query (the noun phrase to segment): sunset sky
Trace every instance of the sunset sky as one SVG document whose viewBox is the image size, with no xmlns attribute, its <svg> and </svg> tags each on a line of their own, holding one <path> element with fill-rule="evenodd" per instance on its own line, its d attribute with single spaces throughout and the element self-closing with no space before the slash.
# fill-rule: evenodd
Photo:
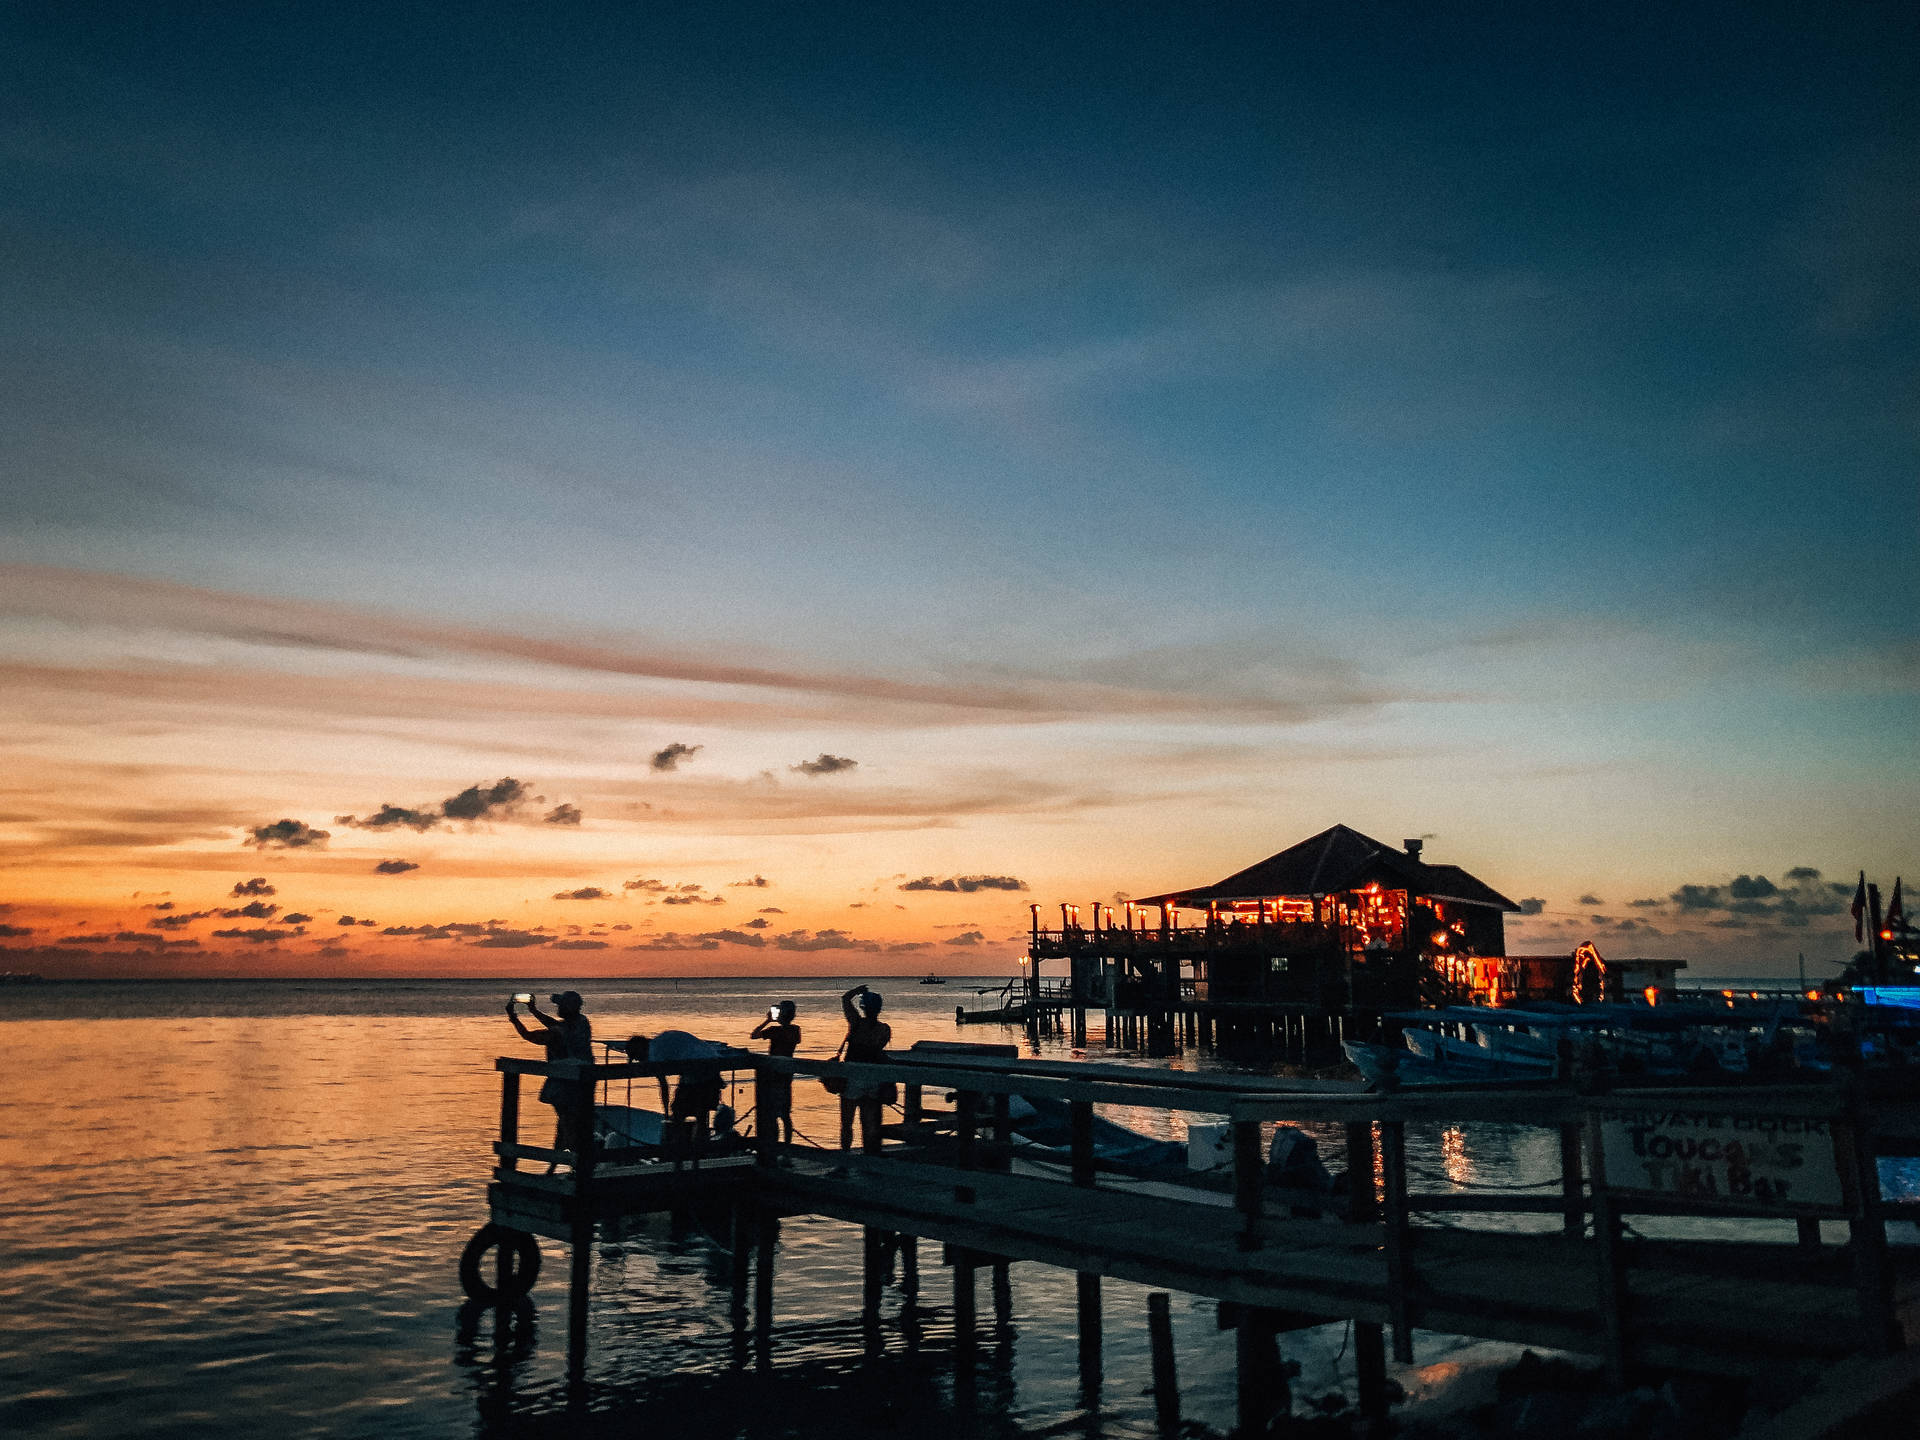
<svg viewBox="0 0 1920 1440">
<path fill-rule="evenodd" d="M 1830 973 L 1852 953 L 1852 882 L 1920 876 L 1920 12 L 1910 6 L 1471 7 L 1277 2 L 1253 6 L 921 5 L 438 7 L 8 7 L 0 37 L 0 967 L 63 974 L 1009 973 L 1030 902 L 1090 901 L 1208 882 L 1337 822 L 1464 867 L 1536 912 L 1509 920 L 1510 949 L 1683 957 L 1705 973 Z"/>
</svg>

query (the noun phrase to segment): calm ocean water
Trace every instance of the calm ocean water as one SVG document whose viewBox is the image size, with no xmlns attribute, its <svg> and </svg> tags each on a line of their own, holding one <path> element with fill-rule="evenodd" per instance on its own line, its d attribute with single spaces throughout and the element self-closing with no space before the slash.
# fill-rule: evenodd
<svg viewBox="0 0 1920 1440">
<path fill-rule="evenodd" d="M 590 1382 L 582 1393 L 564 1385 L 565 1247 L 551 1244 L 530 1317 L 496 1335 L 493 1314 L 464 1308 L 454 1264 L 481 1221 L 498 1100 L 495 1055 L 540 1053 L 517 1039 L 501 1012 L 511 988 L 564 988 L 548 982 L 73 983 L 23 987 L 0 994 L 6 1061 L 0 1124 L 0 1433 L 12 1436 L 484 1436 L 618 1434 L 665 1427 L 689 1437 L 941 1433 L 1151 1435 L 1144 1290 L 1108 1283 L 1105 1387 L 1092 1407 L 1078 1391 L 1072 1277 L 1036 1266 L 1013 1266 L 1008 1324 L 995 1328 L 984 1282 L 978 1382 L 955 1392 L 944 1270 L 924 1259 L 920 1305 L 909 1314 L 890 1290 L 878 1354 L 860 1331 L 859 1232 L 827 1221 L 792 1220 L 783 1227 L 773 1376 L 755 1376 L 730 1325 L 725 1255 L 703 1235 L 658 1228 L 601 1248 L 596 1261 Z M 839 1043 L 838 992 L 853 981 L 578 981 L 599 1038 L 678 1027 L 715 1039 L 741 1039 L 775 998 L 799 1003 L 803 1054 L 829 1056 Z M 1501 1131 L 1409 1135 L 1411 1161 L 1425 1182 L 1524 1184 L 1555 1173 L 1550 1136 Z M 1216 1332 L 1212 1304 L 1176 1295 L 1173 1308 L 1185 1415 L 1224 1432 L 1232 1424 L 1232 1335 Z M 938 987 L 886 983 L 896 1042 L 954 1037 L 953 1004 L 973 998 L 970 981 Z M 1283 1340 L 1309 1395 L 1352 1382 L 1344 1326 L 1328 1326 Z M 1505 1350 L 1431 1337 L 1402 1383 L 1428 1396 Z M 824 1141 L 834 1135 L 833 1101 L 805 1083 L 795 1089 L 798 1128 Z M 1112 1116 L 1172 1136 L 1164 1116 Z M 969 1028 L 967 1039 L 1014 1038 Z"/>
</svg>

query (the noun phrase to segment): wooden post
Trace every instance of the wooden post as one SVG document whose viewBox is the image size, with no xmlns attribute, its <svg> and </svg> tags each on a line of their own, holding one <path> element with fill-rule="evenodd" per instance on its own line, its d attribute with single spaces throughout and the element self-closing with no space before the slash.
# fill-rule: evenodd
<svg viewBox="0 0 1920 1440">
<path fill-rule="evenodd" d="M 753 1213 L 750 1203 L 743 1199 L 735 1202 L 731 1211 L 730 1239 L 732 1248 L 731 1257 L 731 1308 L 736 1316 L 744 1316 L 746 1310 L 753 1248 Z"/>
<path fill-rule="evenodd" d="M 955 1097 L 958 1169 L 968 1172 L 976 1168 L 975 1146 L 977 1123 L 977 1094 L 961 1090 Z M 976 1196 L 975 1189 L 971 1185 L 955 1184 L 955 1199 L 961 1203 L 974 1203 Z"/>
<path fill-rule="evenodd" d="M 901 1290 L 909 1307 L 917 1300 L 919 1292 L 918 1237 L 911 1234 L 900 1234 L 898 1240 L 901 1269 Z"/>
<path fill-rule="evenodd" d="M 863 1244 L 863 1289 L 862 1296 L 863 1320 L 869 1323 L 877 1322 L 884 1284 L 883 1262 L 886 1252 L 884 1232 L 872 1227 L 864 1227 L 862 1232 Z"/>
<path fill-rule="evenodd" d="M 1102 1376 L 1102 1303 L 1101 1280 L 1097 1274 L 1081 1272 L 1076 1275 L 1079 1368 L 1083 1396 L 1090 1397 L 1097 1393 Z M 1092 1404 L 1090 1398 L 1082 1403 Z"/>
<path fill-rule="evenodd" d="M 1346 1125 L 1346 1143 L 1348 1162 L 1349 1207 L 1348 1218 L 1353 1224 L 1370 1222 L 1378 1216 L 1375 1180 L 1375 1153 L 1373 1127 L 1370 1122 L 1351 1122 Z"/>
<path fill-rule="evenodd" d="M 1888 1253 L 1871 1132 L 1862 1109 L 1856 1101 L 1850 1116 L 1836 1118 L 1832 1125 L 1836 1154 L 1846 1192 L 1850 1196 L 1849 1245 L 1859 1302 L 1862 1331 L 1869 1354 L 1892 1355 L 1903 1347 L 1903 1337 L 1895 1306 L 1892 1271 Z"/>
<path fill-rule="evenodd" d="M 1804 1250 L 1817 1251 L 1822 1247 L 1822 1237 L 1819 1219 L 1810 1217 L 1799 1217 L 1796 1221 L 1797 1239 L 1799 1246 Z"/>
<path fill-rule="evenodd" d="M 1180 1415 L 1180 1400 L 1169 1310 L 1169 1296 L 1163 1292 L 1153 1292 L 1148 1295 L 1149 1333 L 1156 1418 L 1159 1434 L 1171 1440 L 1179 1435 Z M 1249 1436 L 1256 1432 L 1242 1431 Z"/>
<path fill-rule="evenodd" d="M 774 1285 L 777 1242 L 777 1218 L 771 1211 L 763 1209 L 757 1213 L 757 1223 L 754 1308 L 755 1345 L 758 1367 L 764 1370 L 771 1367 Z"/>
<path fill-rule="evenodd" d="M 1577 1122 L 1559 1125 L 1560 1155 L 1561 1159 L 1563 1231 L 1569 1238 L 1578 1240 L 1584 1234 L 1585 1218 L 1581 1148 L 1581 1127 Z"/>
<path fill-rule="evenodd" d="M 502 1070 L 502 1091 L 499 1126 L 501 1143 L 509 1147 L 517 1146 L 521 1083 L 521 1074 L 516 1070 Z M 510 1154 L 499 1156 L 499 1168 L 508 1172 L 517 1171 L 518 1159 Z"/>
<path fill-rule="evenodd" d="M 574 1149 L 572 1153 L 573 1187 L 571 1225 L 568 1346 L 568 1377 L 572 1382 L 583 1379 L 586 1358 L 594 1218 L 593 1174 L 595 1165 L 594 1106 L 595 1093 L 594 1066 L 589 1062 L 582 1066 L 582 1073 L 568 1102 L 573 1110 Z"/>
<path fill-rule="evenodd" d="M 1233 1162 L 1235 1205 L 1241 1216 L 1242 1227 L 1236 1238 L 1237 1247 L 1243 1251 L 1259 1250 L 1263 1244 L 1261 1231 L 1262 1211 L 1263 1169 L 1261 1149 L 1261 1125 L 1255 1121 L 1234 1121 L 1232 1126 Z"/>
<path fill-rule="evenodd" d="M 956 1351 L 965 1373 L 970 1381 L 976 1340 L 975 1285 L 975 1258 L 972 1252 L 960 1247 L 950 1249 L 954 1296 L 953 1305 Z"/>
<path fill-rule="evenodd" d="M 1069 1101 L 1070 1123 L 1070 1151 L 1072 1184 L 1089 1188 L 1097 1182 L 1093 1136 L 1093 1111 L 1091 1101 Z"/>
<path fill-rule="evenodd" d="M 991 1264 L 990 1289 L 996 1334 L 1003 1337 L 1011 1333 L 1012 1309 L 1010 1278 L 1010 1262 L 1002 1257 L 996 1257 Z"/>
<path fill-rule="evenodd" d="M 779 1124 L 771 1113 L 773 1107 L 768 1103 L 772 1083 L 766 1071 L 756 1064 L 754 1081 L 755 1099 L 755 1140 L 756 1162 L 760 1167 L 771 1167 L 776 1164 L 779 1142 Z"/>
<path fill-rule="evenodd" d="M 1381 1422 L 1387 1417 L 1390 1403 L 1386 1386 L 1386 1352 L 1383 1326 L 1379 1323 L 1355 1320 L 1353 1324 L 1353 1339 L 1359 1408 L 1364 1419 Z"/>
<path fill-rule="evenodd" d="M 1626 1389 L 1626 1355 L 1627 1293 L 1624 1252 L 1616 1203 L 1606 1187 L 1600 1116 L 1590 1111 L 1587 1130 L 1588 1164 L 1591 1179 L 1597 1296 L 1603 1339 L 1603 1356 L 1608 1383 L 1616 1390 Z"/>
<path fill-rule="evenodd" d="M 1411 1289 L 1413 1282 L 1405 1152 L 1404 1125 L 1398 1121 L 1381 1122 L 1379 1136 L 1383 1175 L 1389 1310 L 1393 1331 L 1393 1351 L 1396 1362 L 1410 1365 L 1414 1359 L 1410 1311 Z"/>
<path fill-rule="evenodd" d="M 1266 1436 L 1268 1425 L 1290 1393 L 1279 1356 L 1273 1325 L 1266 1312 L 1256 1306 L 1241 1306 L 1236 1321 L 1236 1373 L 1237 1433 L 1244 1438 Z"/>
<path fill-rule="evenodd" d="M 909 1125 L 916 1125 L 922 1122 L 924 1114 L 923 1087 L 918 1084 L 907 1084 L 902 1087 L 903 1103 L 903 1122 Z"/>
</svg>

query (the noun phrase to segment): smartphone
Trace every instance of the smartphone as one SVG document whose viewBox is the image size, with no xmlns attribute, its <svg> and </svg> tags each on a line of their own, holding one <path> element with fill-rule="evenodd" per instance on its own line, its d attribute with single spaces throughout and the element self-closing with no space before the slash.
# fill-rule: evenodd
<svg viewBox="0 0 1920 1440">
<path fill-rule="evenodd" d="M 527 992 L 515 993 L 512 998 L 514 1002 L 524 1005 L 531 1005 L 534 999 L 533 995 Z"/>
<path fill-rule="evenodd" d="M 778 1021 L 780 1017 L 780 1009 L 778 1005 L 769 1006 L 768 1017 L 771 1020 Z"/>
</svg>

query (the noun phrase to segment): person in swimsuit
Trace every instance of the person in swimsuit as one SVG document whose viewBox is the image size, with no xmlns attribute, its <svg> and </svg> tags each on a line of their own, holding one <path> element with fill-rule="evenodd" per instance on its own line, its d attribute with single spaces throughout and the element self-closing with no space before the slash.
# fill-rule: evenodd
<svg viewBox="0 0 1920 1440">
<path fill-rule="evenodd" d="M 527 1010 L 544 1028 L 532 1031 L 519 1017 L 516 1000 L 508 999 L 507 1015 L 523 1039 L 545 1047 L 547 1063 L 579 1062 L 590 1065 L 593 1058 L 591 1025 L 583 1013 L 583 999 L 577 992 L 567 991 L 549 997 L 558 1015 L 549 1016 L 539 1011 L 536 1003 L 528 1003 Z M 582 1092 L 589 1082 L 557 1075 L 546 1078 L 537 1099 L 553 1107 L 556 1114 L 554 1150 L 573 1152 L 591 1141 L 591 1132 L 584 1136 L 577 1134 Z"/>
<path fill-rule="evenodd" d="M 757 1104 L 761 1107 L 761 1119 L 771 1126 L 770 1132 L 778 1140 L 784 1131 L 785 1142 L 791 1144 L 793 1140 L 791 1113 L 792 1085 L 790 1075 L 766 1073 L 759 1079 Z M 750 1033 L 750 1038 L 767 1040 L 769 1056 L 793 1057 L 801 1037 L 801 1030 L 794 1022 L 798 1010 L 791 1000 L 782 1002 Z"/>
<path fill-rule="evenodd" d="M 886 1050 L 891 1041 L 891 1026 L 879 1019 L 884 997 L 863 984 L 843 993 L 843 1009 L 848 1025 L 843 1057 L 850 1062 L 883 1063 L 887 1060 Z M 861 1119 L 862 1144 L 873 1146 L 878 1144 L 882 1105 L 893 1102 L 898 1091 L 892 1082 L 850 1081 L 842 1098 L 842 1137 L 851 1136 L 851 1113 L 856 1107 Z"/>
</svg>

